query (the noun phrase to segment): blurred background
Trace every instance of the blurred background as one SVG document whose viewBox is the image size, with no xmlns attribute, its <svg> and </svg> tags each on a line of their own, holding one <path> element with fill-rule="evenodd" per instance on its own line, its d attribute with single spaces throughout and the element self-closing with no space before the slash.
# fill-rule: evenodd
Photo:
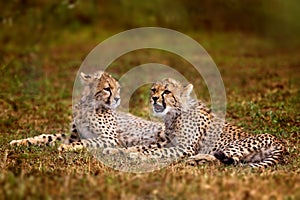
<svg viewBox="0 0 300 200">
<path fill-rule="evenodd" d="M 242 1 L 236 0 L 205 0 L 199 1 L 177 0 L 160 0 L 144 1 L 134 0 L 130 1 L 126 0 L 113 0 L 109 1 L 99 0 L 86 1 L 78 0 L 59 0 L 54 1 L 46 0 L 41 1 L 37 0 L 13 0 L 8 2 L 0 1 L 0 30 L 1 53 L 12 50 L 17 50 L 12 46 L 17 45 L 20 51 L 38 50 L 41 46 L 65 38 L 66 32 L 73 35 L 83 32 L 88 35 L 85 37 L 94 37 L 99 34 L 104 34 L 109 31 L 114 33 L 132 28 L 146 26 L 156 26 L 170 28 L 187 33 L 195 31 L 200 32 L 242 32 L 257 35 L 273 42 L 279 45 L 289 46 L 299 44 L 300 26 L 300 3 L 296 0 L 267 0 L 263 1 L 257 0 L 246 0 Z"/>
<path fill-rule="evenodd" d="M 190 36 L 201 44 L 213 58 L 219 68 L 228 94 L 235 90 L 240 94 L 251 94 L 255 95 L 269 87 L 278 87 L 271 85 L 300 86 L 299 74 L 300 66 L 299 56 L 300 44 L 300 3 L 296 0 L 243 0 L 205 0 L 199 1 L 177 0 L 154 0 L 150 1 L 130 0 L 113 0 L 109 1 L 99 0 L 86 1 L 80 0 L 13 0 L 8 2 L 0 1 L 0 72 L 4 75 L 0 85 L 1 92 L 0 97 L 13 101 L 17 99 L 37 97 L 42 94 L 58 93 L 58 99 L 70 99 L 75 76 L 82 61 L 95 46 L 109 37 L 122 31 L 137 27 L 154 26 L 174 29 Z M 196 86 L 196 93 L 209 102 L 209 96 L 205 83 L 195 76 L 195 72 L 188 62 L 171 53 L 155 50 L 134 51 L 119 58 L 109 67 L 109 71 L 117 78 L 131 68 L 138 65 L 151 62 L 158 62 L 172 67 L 177 70 Z M 140 99 L 134 99 L 133 102 L 148 102 L 147 89 L 135 95 Z M 275 83 L 280 76 L 280 83 Z M 142 107 L 148 107 L 145 103 Z"/>
</svg>

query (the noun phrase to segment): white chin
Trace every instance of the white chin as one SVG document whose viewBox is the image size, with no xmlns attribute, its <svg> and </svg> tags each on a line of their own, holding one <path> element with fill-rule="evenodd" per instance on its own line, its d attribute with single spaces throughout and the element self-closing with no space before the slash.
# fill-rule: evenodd
<svg viewBox="0 0 300 200">
<path fill-rule="evenodd" d="M 168 107 L 166 107 L 163 112 L 156 112 L 153 108 L 153 115 L 157 117 L 164 117 L 170 110 L 170 108 Z"/>
<path fill-rule="evenodd" d="M 115 103 L 111 105 L 112 110 L 113 109 L 116 109 L 120 104 L 120 100 Z"/>
</svg>

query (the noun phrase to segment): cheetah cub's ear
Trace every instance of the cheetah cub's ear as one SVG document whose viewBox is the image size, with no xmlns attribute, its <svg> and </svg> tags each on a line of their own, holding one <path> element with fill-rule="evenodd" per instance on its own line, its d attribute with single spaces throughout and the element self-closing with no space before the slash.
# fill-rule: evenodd
<svg viewBox="0 0 300 200">
<path fill-rule="evenodd" d="M 81 81 L 83 84 L 86 83 L 90 82 L 92 78 L 92 77 L 90 74 L 86 74 L 82 72 L 80 74 Z"/>
<path fill-rule="evenodd" d="M 193 92 L 193 86 L 192 84 L 188 84 L 188 85 L 184 87 L 181 94 L 182 104 L 183 108 L 188 108 L 189 104 L 188 106 L 189 99 L 190 101 L 191 95 L 190 97 L 192 90 Z"/>
<path fill-rule="evenodd" d="M 188 85 L 184 87 L 182 92 L 181 95 L 182 98 L 189 98 L 191 93 L 193 90 L 193 85 L 192 84 L 188 84 Z"/>
</svg>

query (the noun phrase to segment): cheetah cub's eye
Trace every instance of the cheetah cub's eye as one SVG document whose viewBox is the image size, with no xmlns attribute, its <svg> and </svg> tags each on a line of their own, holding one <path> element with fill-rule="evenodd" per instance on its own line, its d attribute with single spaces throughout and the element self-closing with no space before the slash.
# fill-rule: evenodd
<svg viewBox="0 0 300 200">
<path fill-rule="evenodd" d="M 157 91 L 155 90 L 157 89 L 153 88 L 152 87 L 151 92 L 155 93 Z"/>
<path fill-rule="evenodd" d="M 103 89 L 106 91 L 110 91 L 110 87 L 107 87 Z"/>
<path fill-rule="evenodd" d="M 170 94 L 172 92 L 168 90 L 166 90 L 162 93 L 166 94 Z"/>
</svg>

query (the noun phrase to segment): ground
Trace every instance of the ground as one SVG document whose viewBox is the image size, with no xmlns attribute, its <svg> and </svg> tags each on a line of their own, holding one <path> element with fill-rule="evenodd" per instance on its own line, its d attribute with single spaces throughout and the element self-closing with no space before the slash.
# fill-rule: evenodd
<svg viewBox="0 0 300 200">
<path fill-rule="evenodd" d="M 9 147 L 9 141 L 45 133 L 68 132 L 71 119 L 72 91 L 73 82 L 80 64 L 89 51 L 100 42 L 115 33 L 102 31 L 91 34 L 86 30 L 76 34 L 67 31 L 54 42 L 45 43 L 23 51 L 17 46 L 8 46 L 2 51 L 0 92 L 0 192 L 3 199 L 22 199 L 28 197 L 47 199 L 157 199 L 300 199 L 300 140 L 298 135 L 300 131 L 300 56 L 300 48 L 293 46 L 277 46 L 274 42 L 249 34 L 235 32 L 223 33 L 210 33 L 186 32 L 192 37 L 202 44 L 217 64 L 225 84 L 227 99 L 227 120 L 244 128 L 254 134 L 267 132 L 275 135 L 279 138 L 285 140 L 289 153 L 286 160 L 287 164 L 274 167 L 263 171 L 231 166 L 208 164 L 194 167 L 183 164 L 173 165 L 151 173 L 139 174 L 116 171 L 105 166 L 85 152 L 77 153 L 58 153 L 55 147 Z M 207 102 L 209 101 L 209 95 L 203 81 L 194 76 L 193 70 L 185 70 L 188 63 L 174 55 L 154 50 L 132 52 L 117 59 L 108 70 L 117 78 L 133 66 L 149 62 L 158 62 L 174 67 L 183 74 L 194 84 L 198 97 Z M 136 91 L 130 102 L 132 113 L 148 118 L 148 91 L 149 87 L 145 86 Z"/>
</svg>

